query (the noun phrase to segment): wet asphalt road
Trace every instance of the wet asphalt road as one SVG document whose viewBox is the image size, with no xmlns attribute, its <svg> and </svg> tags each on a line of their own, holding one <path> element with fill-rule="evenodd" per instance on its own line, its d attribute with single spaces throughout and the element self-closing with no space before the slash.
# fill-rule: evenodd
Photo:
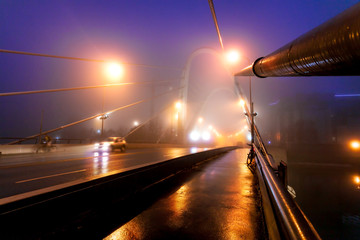
<svg viewBox="0 0 360 240">
<path fill-rule="evenodd" d="M 82 149 L 65 152 L 57 152 L 11 156 L 1 156 L 0 161 L 0 199 L 3 198 L 36 190 L 80 179 L 90 179 L 115 172 L 120 172 L 150 164 L 167 160 L 202 150 L 203 149 L 179 148 L 158 148 L 136 149 L 129 149 L 124 153 L 119 152 L 109 153 L 94 152 L 89 148 L 85 150 Z"/>
<path fill-rule="evenodd" d="M 171 193 L 159 199 L 151 206 L 106 237 L 105 240 L 128 239 L 238 239 L 266 239 L 266 233 L 262 216 L 261 205 L 258 187 L 256 179 L 249 170 L 246 165 L 246 159 L 247 149 L 239 149 L 230 152 L 225 155 L 206 164 L 199 166 L 196 173 L 187 181 L 179 185 L 177 189 Z"/>
</svg>

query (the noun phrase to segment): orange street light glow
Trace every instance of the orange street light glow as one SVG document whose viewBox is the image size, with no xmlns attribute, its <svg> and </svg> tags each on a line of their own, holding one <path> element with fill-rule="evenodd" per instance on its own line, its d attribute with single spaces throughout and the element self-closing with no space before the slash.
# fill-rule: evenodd
<svg viewBox="0 0 360 240">
<path fill-rule="evenodd" d="M 355 176 L 354 179 L 355 183 L 359 185 L 360 183 L 360 177 L 359 176 Z"/>
<path fill-rule="evenodd" d="M 109 78 L 113 80 L 116 80 L 123 76 L 124 72 L 124 70 L 123 66 L 117 63 L 113 62 L 112 63 L 108 63 L 106 66 L 106 72 Z"/>
<path fill-rule="evenodd" d="M 354 140 L 350 142 L 350 147 L 354 150 L 359 150 L 360 148 L 360 142 L 356 140 Z"/>
<path fill-rule="evenodd" d="M 243 107 L 244 105 L 245 107 L 245 102 L 242 98 L 241 100 L 240 98 L 239 105 Z"/>
<path fill-rule="evenodd" d="M 175 104 L 175 108 L 179 110 L 180 110 L 182 105 L 180 101 L 177 101 Z"/>
<path fill-rule="evenodd" d="M 233 50 L 229 51 L 226 55 L 226 58 L 227 62 L 231 63 L 232 64 L 233 64 L 239 61 L 240 57 L 239 53 L 235 50 Z"/>
</svg>

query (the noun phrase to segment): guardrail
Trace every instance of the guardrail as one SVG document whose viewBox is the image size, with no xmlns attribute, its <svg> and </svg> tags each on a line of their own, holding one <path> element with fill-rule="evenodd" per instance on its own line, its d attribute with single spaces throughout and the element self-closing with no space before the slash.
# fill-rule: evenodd
<svg viewBox="0 0 360 240">
<path fill-rule="evenodd" d="M 321 239 L 314 227 L 301 210 L 289 193 L 271 166 L 266 160 L 267 159 L 259 150 L 255 145 L 254 147 L 257 156 L 256 161 L 256 170 L 263 199 L 263 203 L 266 222 L 268 229 L 270 239 Z"/>
</svg>

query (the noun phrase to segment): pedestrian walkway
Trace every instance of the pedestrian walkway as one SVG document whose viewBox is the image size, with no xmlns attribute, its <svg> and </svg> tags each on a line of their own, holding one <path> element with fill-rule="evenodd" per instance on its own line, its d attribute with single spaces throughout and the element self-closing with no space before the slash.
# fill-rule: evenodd
<svg viewBox="0 0 360 240">
<path fill-rule="evenodd" d="M 265 229 L 261 209 L 261 203 L 256 176 L 253 176 L 247 167 L 246 160 L 248 149 L 237 149 L 226 154 L 199 168 L 199 172 L 192 178 L 181 186 L 177 191 L 170 195 L 157 201 L 155 204 L 112 233 L 105 239 L 226 239 L 266 239 Z"/>
</svg>

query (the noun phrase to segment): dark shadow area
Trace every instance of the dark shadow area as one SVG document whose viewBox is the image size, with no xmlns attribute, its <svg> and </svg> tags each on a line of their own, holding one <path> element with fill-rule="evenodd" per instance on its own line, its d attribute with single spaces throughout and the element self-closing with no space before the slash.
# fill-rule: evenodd
<svg viewBox="0 0 360 240">
<path fill-rule="evenodd" d="M 355 158 L 343 154 L 337 149 L 330 148 L 321 154 L 317 148 L 311 153 L 304 150 L 299 157 L 295 158 L 295 155 L 289 159 L 288 170 L 289 184 L 296 190 L 296 201 L 301 207 L 323 239 L 360 239 L 360 210 L 359 206 L 360 196 L 360 190 L 359 186 L 355 181 L 355 176 L 358 176 L 360 172 L 360 165 L 355 163 Z"/>
</svg>

